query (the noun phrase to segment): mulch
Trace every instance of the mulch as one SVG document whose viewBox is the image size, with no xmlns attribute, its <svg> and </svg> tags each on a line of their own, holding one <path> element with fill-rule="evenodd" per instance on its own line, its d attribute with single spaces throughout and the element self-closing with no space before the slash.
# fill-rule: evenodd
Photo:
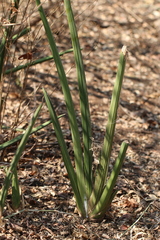
<svg viewBox="0 0 160 240">
<path fill-rule="evenodd" d="M 21 207 L 17 212 L 12 209 L 11 198 L 11 189 L 8 195 L 1 224 L 0 239 L 16 239 L 20 240 L 27 239 L 88 239 L 92 240 L 101 239 L 156 240 L 159 236 L 160 207 L 159 202 L 160 192 L 159 188 L 160 164 L 159 150 L 160 136 L 160 63 L 160 52 L 159 48 L 160 32 L 160 2 L 155 0 L 132 1 L 106 1 L 102 0 L 96 1 L 79 0 L 73 2 L 73 6 L 83 55 L 87 81 L 91 114 L 93 133 L 93 151 L 96 158 L 102 145 L 114 81 L 115 79 L 120 50 L 124 44 L 128 49 L 128 56 L 118 115 L 110 167 L 111 168 L 118 153 L 121 142 L 125 140 L 129 142 L 129 146 L 123 166 L 117 182 L 118 192 L 112 203 L 109 211 L 101 222 L 93 222 L 81 218 L 77 211 L 73 194 L 54 131 L 51 125 L 31 136 L 18 166 L 18 172 L 22 195 Z M 3 121 L 7 126 L 26 127 L 30 119 L 31 114 L 42 100 L 42 86 L 48 91 L 55 105 L 58 114 L 66 113 L 66 110 L 61 89 L 54 62 L 50 61 L 40 64 L 6 77 L 4 83 L 6 87 L 10 84 L 10 88 L 4 90 L 8 95 Z M 15 52 L 13 58 L 7 66 L 9 68 L 23 63 L 28 60 L 18 58 L 33 49 L 37 49 L 33 54 L 33 60 L 40 57 L 51 55 L 49 47 L 37 12 L 33 1 L 28 7 L 26 12 L 31 28 L 31 32 L 26 39 L 19 40 L 11 52 Z M 59 51 L 71 49 L 71 43 L 62 1 L 45 3 L 45 10 L 52 27 Z M 65 68 L 76 108 L 78 114 L 78 93 L 74 60 L 72 53 L 61 56 Z M 70 130 L 69 130 L 66 116 L 60 119 L 71 158 L 73 158 Z M 14 144 L 1 153 L 1 157 L 6 165 L 11 161 L 18 144 Z M 47 121 L 49 117 L 46 106 L 44 105 L 37 124 Z M 1 135 L 3 141 L 9 140 L 13 135 L 13 131 L 5 130 Z M 1 167 L 0 172 L 0 181 L 3 186 L 5 171 Z M 24 1 L 21 7 L 21 14 L 24 8 Z M 17 119 L 17 108 L 20 112 Z"/>
</svg>

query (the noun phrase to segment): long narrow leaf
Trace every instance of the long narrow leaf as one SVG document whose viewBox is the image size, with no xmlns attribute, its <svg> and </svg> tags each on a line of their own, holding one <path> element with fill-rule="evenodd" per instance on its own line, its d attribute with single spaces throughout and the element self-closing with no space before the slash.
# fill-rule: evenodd
<svg viewBox="0 0 160 240">
<path fill-rule="evenodd" d="M 27 28 L 29 27 L 22 29 L 22 31 L 17 34 L 15 34 L 12 38 L 13 45 L 19 38 L 20 38 L 25 35 L 31 31 L 31 28 Z"/>
<path fill-rule="evenodd" d="M 23 65 L 20 65 L 16 67 L 6 70 L 4 74 L 7 74 L 5 75 L 12 73 L 13 73 L 22 69 L 29 68 L 27 67 L 33 66 L 37 64 L 40 64 L 46 61 L 48 61 L 54 59 L 53 56 L 49 56 L 47 57 L 41 58 L 31 62 L 29 62 Z M 68 50 L 60 52 L 59 55 L 61 56 L 67 53 L 73 52 L 73 49 L 68 49 Z"/>
<path fill-rule="evenodd" d="M 106 210 L 110 207 L 110 204 L 114 196 L 113 193 L 113 189 L 115 186 L 115 184 L 122 166 L 125 156 L 128 146 L 128 144 L 124 142 L 123 142 L 121 146 L 119 154 L 117 158 L 111 174 L 104 189 L 100 199 L 96 205 L 94 210 L 93 210 L 91 214 L 91 218 L 99 215 L 100 218 L 101 214 L 105 214 Z"/>
<path fill-rule="evenodd" d="M 91 124 L 89 108 L 88 97 L 86 82 L 85 73 L 83 62 L 83 60 L 80 46 L 76 27 L 72 9 L 71 6 L 70 0 L 64 0 L 68 21 L 71 37 L 74 54 L 76 65 L 78 81 L 80 98 L 81 119 L 82 121 L 83 138 L 84 150 L 84 164 L 85 180 L 86 180 L 85 184 L 87 189 L 86 190 L 87 195 L 89 199 L 92 189 L 92 161 L 91 140 Z"/>
<path fill-rule="evenodd" d="M 43 88 L 43 91 L 45 99 L 50 115 L 54 128 L 57 138 L 58 141 L 61 148 L 61 150 L 64 162 L 70 179 L 71 183 L 75 196 L 77 204 L 78 207 L 82 214 L 82 216 L 85 216 L 85 211 L 82 198 L 79 191 L 77 179 L 77 176 L 72 165 L 67 148 L 61 128 L 57 117 L 53 106 L 51 101 L 46 91 Z"/>
<path fill-rule="evenodd" d="M 74 106 L 71 95 L 67 80 L 63 66 L 56 46 L 53 35 L 45 15 L 45 14 L 41 4 L 40 6 L 40 0 L 36 0 L 37 5 L 39 5 L 38 9 L 45 29 L 48 39 L 50 46 L 55 62 L 60 80 L 66 104 L 71 130 L 73 145 L 75 161 L 77 178 L 77 182 L 80 193 L 82 199 L 84 199 L 85 193 L 84 183 L 83 162 L 83 157 L 79 132 L 78 130 L 78 126 L 75 113 Z"/>
<path fill-rule="evenodd" d="M 7 172 L 6 177 L 4 181 L 4 183 L 0 193 L 0 217 L 2 214 L 3 210 L 5 201 L 10 184 L 13 174 L 14 170 L 17 166 L 18 162 L 25 147 L 27 141 L 31 132 L 33 126 L 38 116 L 40 110 L 42 106 L 42 103 L 37 109 L 34 114 L 30 123 L 18 147 L 14 157 Z"/>
<path fill-rule="evenodd" d="M 18 209 L 18 208 L 20 204 L 21 196 L 20 192 L 20 188 L 18 179 L 17 168 L 15 167 L 13 171 L 12 182 L 12 206 L 14 210 Z"/>
<path fill-rule="evenodd" d="M 0 145 L 0 150 L 1 150 L 13 144 L 14 143 L 15 143 L 20 140 L 21 140 L 24 135 L 25 134 L 21 134 L 16 137 Z M 50 124 L 52 121 L 50 120 L 42 124 L 41 125 L 34 128 L 32 130 L 30 134 L 30 135 L 36 132 Z M 60 118 L 66 114 L 61 114 L 63 115 L 58 116 L 58 118 Z"/>
<path fill-rule="evenodd" d="M 99 200 L 101 196 L 104 186 L 108 172 L 108 168 L 111 152 L 114 134 L 117 116 L 117 112 L 119 103 L 120 95 L 122 84 L 124 74 L 126 59 L 127 50 L 125 46 L 124 46 L 120 55 L 117 74 L 115 83 L 112 96 L 110 108 L 109 112 L 108 123 L 107 123 L 105 136 L 101 154 L 100 162 L 97 170 L 97 174 L 95 180 L 95 184 L 92 197 L 92 205 L 96 204 Z"/>
</svg>

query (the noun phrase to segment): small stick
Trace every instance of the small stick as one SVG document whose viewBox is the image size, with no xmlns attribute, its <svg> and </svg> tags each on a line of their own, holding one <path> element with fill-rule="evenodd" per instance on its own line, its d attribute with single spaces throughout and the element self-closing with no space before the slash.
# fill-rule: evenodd
<svg viewBox="0 0 160 240">
<path fill-rule="evenodd" d="M 144 214 L 149 208 L 153 203 L 154 202 L 150 202 L 148 206 L 146 208 L 142 213 L 138 219 L 124 232 L 119 238 L 120 240 L 122 236 L 123 236 L 136 225 L 137 222 L 142 218 Z"/>
</svg>

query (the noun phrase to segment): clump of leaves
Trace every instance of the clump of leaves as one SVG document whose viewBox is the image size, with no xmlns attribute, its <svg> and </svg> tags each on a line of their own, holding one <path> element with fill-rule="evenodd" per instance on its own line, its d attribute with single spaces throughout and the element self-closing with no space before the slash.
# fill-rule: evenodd
<svg viewBox="0 0 160 240">
<path fill-rule="evenodd" d="M 68 113 L 73 145 L 75 164 L 75 168 L 73 167 L 67 148 L 63 134 L 52 102 L 46 91 L 43 90 L 45 99 L 56 134 L 61 150 L 63 158 L 73 190 L 79 212 L 83 218 L 95 219 L 99 219 L 103 218 L 113 199 L 116 193 L 114 190 L 117 178 L 123 163 L 128 145 L 127 143 L 123 142 L 120 148 L 120 151 L 113 167 L 111 174 L 109 177 L 108 169 L 111 153 L 116 122 L 118 106 L 124 73 L 127 51 L 125 45 L 122 49 L 120 56 L 116 79 L 113 91 L 106 131 L 97 169 L 93 172 L 92 168 L 93 162 L 92 143 L 91 124 L 87 90 L 85 74 L 82 55 L 77 32 L 73 14 L 70 1 L 68 0 L 64 0 L 67 18 L 71 36 L 76 66 L 80 100 L 80 108 L 82 128 L 82 143 L 76 118 L 76 114 L 65 72 L 55 43 L 54 38 L 46 17 L 40 0 L 36 0 L 38 8 L 48 39 L 55 62 L 60 80 Z"/>
</svg>

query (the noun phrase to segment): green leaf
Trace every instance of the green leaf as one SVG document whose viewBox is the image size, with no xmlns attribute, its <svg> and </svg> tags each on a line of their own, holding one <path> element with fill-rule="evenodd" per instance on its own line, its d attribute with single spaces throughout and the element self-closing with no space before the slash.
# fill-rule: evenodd
<svg viewBox="0 0 160 240">
<path fill-rule="evenodd" d="M 20 205 L 21 196 L 20 192 L 20 188 L 18 178 L 17 170 L 16 167 L 13 171 L 12 182 L 12 206 L 14 210 L 18 209 Z"/>
<path fill-rule="evenodd" d="M 14 172 L 17 167 L 18 162 L 24 149 L 30 134 L 33 126 L 37 118 L 39 113 L 42 106 L 42 103 L 37 109 L 34 114 L 30 123 L 17 149 L 14 157 L 13 158 L 9 168 L 6 175 L 3 186 L 0 193 L 0 216 L 2 216 L 2 212 L 3 212 L 4 205 L 8 191 L 12 177 Z"/>
<path fill-rule="evenodd" d="M 61 148 L 62 156 L 63 156 L 63 160 L 65 164 L 68 174 L 70 180 L 74 193 L 76 200 L 76 201 L 78 208 L 84 217 L 86 213 L 85 212 L 83 201 L 83 199 L 80 193 L 78 183 L 77 175 L 75 172 L 71 162 L 67 148 L 61 128 L 57 117 L 52 103 L 46 91 L 43 88 L 43 91 L 45 99 L 50 115 L 58 141 Z"/>
<path fill-rule="evenodd" d="M 101 197 L 102 192 L 105 184 L 108 172 L 109 161 L 110 159 L 113 141 L 117 116 L 118 107 L 119 103 L 120 95 L 124 73 L 126 60 L 126 56 L 127 52 L 126 47 L 124 47 L 121 52 L 119 61 L 117 74 L 112 95 L 111 103 L 109 113 L 108 122 L 106 127 L 106 131 L 104 139 L 103 147 L 102 148 L 100 161 L 99 166 L 97 170 L 97 174 L 95 178 L 95 183 L 93 192 L 91 198 L 92 203 L 91 204 L 93 207 L 98 202 Z"/>
<path fill-rule="evenodd" d="M 21 140 L 24 135 L 25 134 L 21 134 L 16 137 L 0 145 L 0 150 L 1 150 L 15 143 L 20 140 Z M 30 135 L 36 132 L 50 124 L 52 121 L 50 120 L 46 122 L 37 127 L 33 128 L 30 134 Z M 66 114 L 61 114 L 63 115 L 58 116 L 58 118 L 60 118 Z M 25 131 L 24 128 L 23 131 Z"/>
<path fill-rule="evenodd" d="M 114 191 L 113 190 L 115 186 L 115 184 L 122 166 L 125 156 L 128 146 L 128 144 L 124 142 L 123 142 L 121 146 L 119 154 L 117 158 L 111 174 L 110 177 L 107 182 L 105 188 L 104 186 L 102 194 L 99 200 L 95 206 L 94 210 L 92 210 L 90 217 L 93 218 L 99 215 L 100 216 L 104 215 L 107 209 L 109 208 L 112 201 L 115 195 Z"/>
<path fill-rule="evenodd" d="M 53 56 L 49 56 L 47 57 L 41 58 L 34 61 L 29 62 L 23 65 L 20 65 L 16 67 L 9 69 L 4 72 L 5 75 L 12 73 L 13 73 L 22 69 L 23 69 L 33 66 L 37 64 L 40 64 L 46 61 L 48 61 L 54 59 Z M 67 50 L 59 53 L 60 57 L 61 56 L 68 53 L 73 52 L 73 49 L 69 49 Z"/>
<path fill-rule="evenodd" d="M 91 148 L 92 141 L 90 140 L 92 139 L 91 132 L 91 124 L 89 108 L 88 97 L 86 81 L 82 55 L 79 41 L 76 27 L 72 9 L 71 4 L 69 0 L 64 0 L 65 7 L 68 20 L 68 23 L 70 31 L 73 49 L 75 60 L 76 65 L 78 82 L 80 99 L 81 118 L 83 134 L 84 155 L 84 165 L 85 183 L 87 198 L 89 198 L 92 190 L 92 164 L 93 158 Z"/>
</svg>

